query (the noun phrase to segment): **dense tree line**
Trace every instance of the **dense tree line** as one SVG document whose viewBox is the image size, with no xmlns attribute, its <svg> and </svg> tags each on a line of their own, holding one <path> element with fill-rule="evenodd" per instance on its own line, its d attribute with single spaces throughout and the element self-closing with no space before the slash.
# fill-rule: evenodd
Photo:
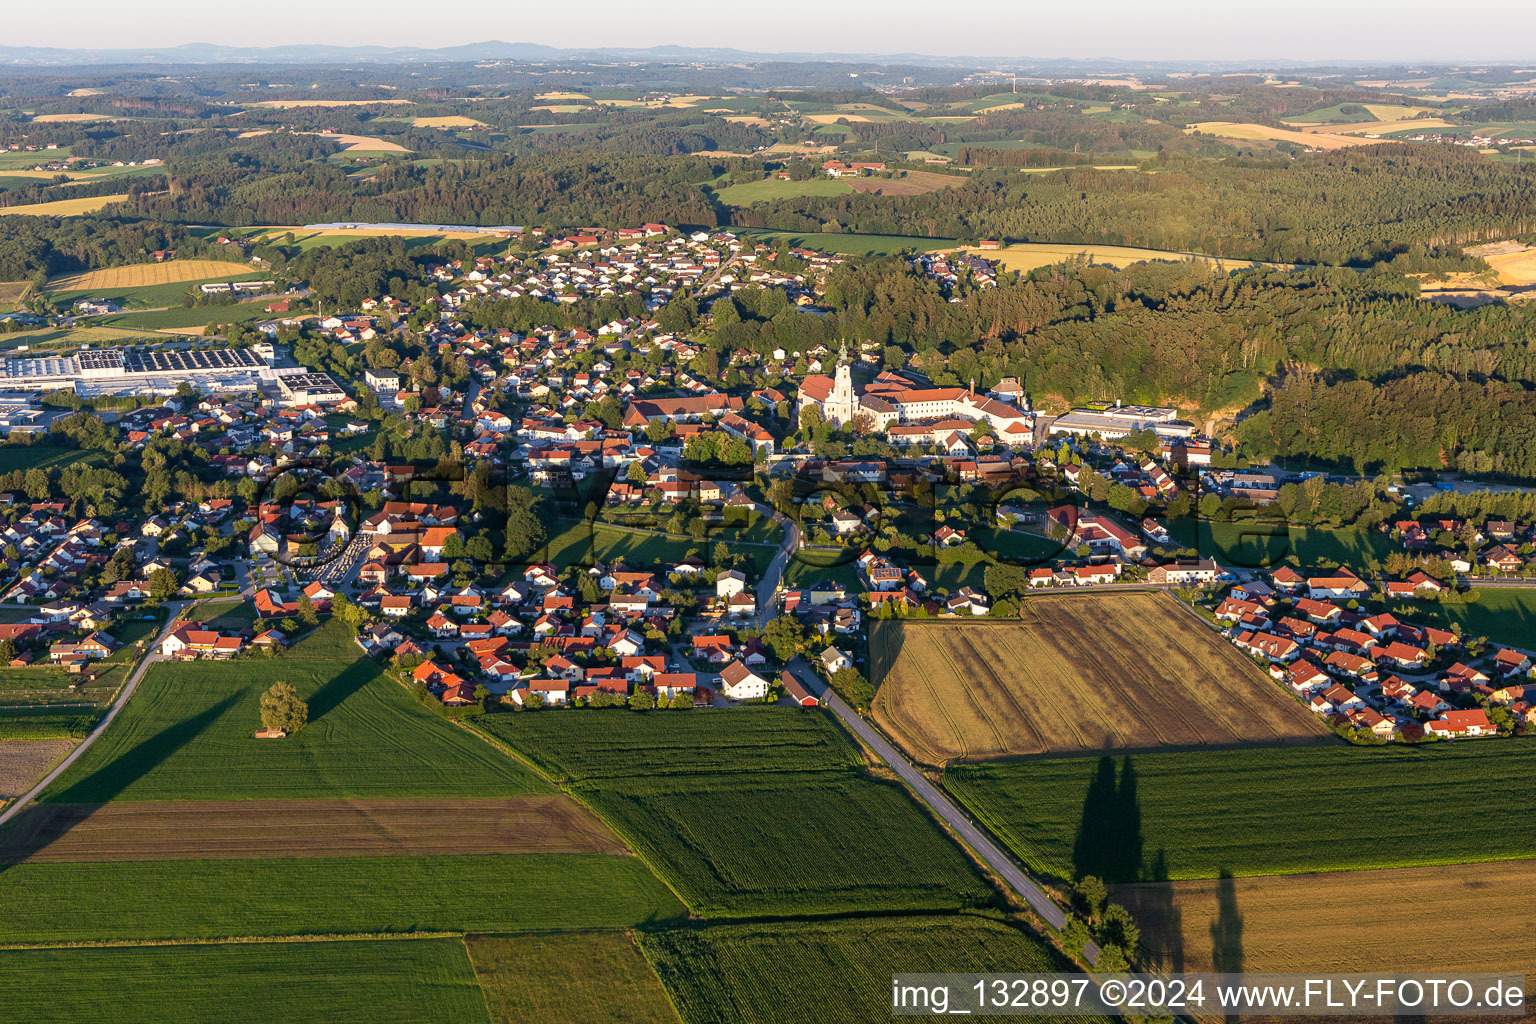
<svg viewBox="0 0 1536 1024">
<path fill-rule="evenodd" d="M 1077 168 L 1037 176 L 978 169 L 966 186 L 901 197 L 860 194 L 786 199 L 735 212 L 738 224 L 797 231 L 823 230 L 955 238 L 1001 237 L 1013 240 L 1121 244 L 1281 262 L 1368 263 L 1420 247 L 1458 245 L 1536 230 L 1536 177 L 1457 147 L 1382 145 L 1288 160 L 1169 161 L 1154 173 L 1108 172 Z"/>
</svg>

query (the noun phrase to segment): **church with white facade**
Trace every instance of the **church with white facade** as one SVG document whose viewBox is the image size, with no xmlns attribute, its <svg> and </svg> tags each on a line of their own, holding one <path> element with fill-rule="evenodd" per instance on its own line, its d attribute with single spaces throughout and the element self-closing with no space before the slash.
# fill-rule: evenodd
<svg viewBox="0 0 1536 1024">
<path fill-rule="evenodd" d="M 978 423 L 986 423 L 1000 442 L 1010 445 L 1028 445 L 1034 442 L 1034 416 L 1016 380 L 1003 380 L 991 394 L 978 394 L 973 387 L 921 387 L 909 378 L 886 370 L 865 388 L 855 388 L 845 346 L 832 377 L 813 375 L 806 377 L 799 388 L 798 411 L 816 407 L 827 423 L 840 428 L 860 419 L 874 432 L 886 434 L 893 443 L 909 443 L 955 432 L 967 433 Z M 1019 395 L 1024 403 L 1022 409 L 1001 398 L 998 394 Z"/>
</svg>

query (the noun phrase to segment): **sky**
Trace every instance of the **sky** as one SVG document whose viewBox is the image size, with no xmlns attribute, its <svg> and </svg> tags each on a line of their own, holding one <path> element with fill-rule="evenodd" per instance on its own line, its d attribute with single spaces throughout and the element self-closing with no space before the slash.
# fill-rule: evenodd
<svg viewBox="0 0 1536 1024">
<path fill-rule="evenodd" d="M 1474 22 L 1448 22 L 1445 0 L 1288 0 L 1279 4 L 1235 4 L 1225 0 L 1097 0 L 1085 4 L 1055 0 L 1006 0 L 999 4 L 934 3 L 930 0 L 780 0 L 765 4 L 730 0 L 585 0 L 579 4 L 499 0 L 477 5 L 423 4 L 416 0 L 369 0 L 365 3 L 318 0 L 265 0 L 255 5 L 186 0 L 73 0 L 65 6 L 17 2 L 0 19 L 0 44 L 112 49 L 200 42 L 250 46 L 304 43 L 440 46 L 494 40 L 572 47 L 722 46 L 758 52 L 846 52 L 1138 60 L 1453 61 L 1536 61 L 1536 1 L 1481 0 Z"/>
</svg>

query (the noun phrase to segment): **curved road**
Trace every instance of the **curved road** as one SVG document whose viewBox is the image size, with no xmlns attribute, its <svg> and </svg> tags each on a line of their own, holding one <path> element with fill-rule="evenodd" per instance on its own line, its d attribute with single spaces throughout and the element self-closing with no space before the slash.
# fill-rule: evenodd
<svg viewBox="0 0 1536 1024">
<path fill-rule="evenodd" d="M 112 722 L 131 696 L 150 665 L 162 659 L 158 651 L 160 644 L 176 625 L 180 614 L 198 601 L 166 603 L 169 616 L 166 625 L 150 644 L 106 715 L 88 736 L 30 790 L 16 799 L 4 812 L 0 812 L 0 826 L 4 824 L 28 805 L 83 754 Z"/>
<path fill-rule="evenodd" d="M 803 659 L 797 658 L 790 663 L 791 669 L 812 692 L 820 694 L 827 707 L 887 765 L 895 772 L 913 793 L 960 836 L 976 855 L 1055 929 L 1061 930 L 1067 922 L 1067 915 L 1010 857 L 976 827 L 960 809 L 931 783 L 877 731 L 873 728 L 814 673 Z M 1091 946 L 1085 953 L 1091 964 L 1097 957 L 1097 947 Z"/>
<path fill-rule="evenodd" d="M 766 625 L 776 606 L 777 590 L 789 560 L 799 545 L 800 531 L 797 524 L 768 505 L 758 504 L 755 509 L 783 527 L 785 532 L 785 541 L 769 566 L 757 588 L 757 609 L 754 624 L 760 630 Z"/>
</svg>

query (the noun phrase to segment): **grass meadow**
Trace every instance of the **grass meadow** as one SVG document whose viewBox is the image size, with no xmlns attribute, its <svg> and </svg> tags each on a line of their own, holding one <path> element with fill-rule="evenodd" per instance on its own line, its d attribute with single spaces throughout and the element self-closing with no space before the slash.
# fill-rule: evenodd
<svg viewBox="0 0 1536 1024">
<path fill-rule="evenodd" d="M 106 733 L 46 793 L 44 799 L 64 803 L 98 803 L 113 800 L 236 800 L 240 799 L 411 796 L 506 796 L 549 791 L 546 783 L 496 749 L 424 708 L 354 646 L 343 623 L 332 620 L 281 657 L 248 655 L 235 662 L 158 663 L 150 669 L 133 698 Z M 255 741 L 261 693 L 279 679 L 292 683 L 310 704 L 309 725 L 281 741 Z"/>
<path fill-rule="evenodd" d="M 820 177 L 801 181 L 783 180 L 772 178 L 742 182 L 719 190 L 716 195 L 721 202 L 735 206 L 744 206 L 759 202 L 811 196 L 820 197 L 850 194 L 855 190 L 847 183 L 836 179 Z"/>
<path fill-rule="evenodd" d="M 429 1020 L 443 1024 L 487 1024 L 487 1013 L 461 940 L 453 937 L 410 940 L 254 943 L 58 949 L 17 949 L 0 951 L 0 1020 L 42 1024 L 108 1020 L 190 1024 L 212 1021 L 259 1024 L 312 1021 L 409 1024 Z"/>
</svg>

